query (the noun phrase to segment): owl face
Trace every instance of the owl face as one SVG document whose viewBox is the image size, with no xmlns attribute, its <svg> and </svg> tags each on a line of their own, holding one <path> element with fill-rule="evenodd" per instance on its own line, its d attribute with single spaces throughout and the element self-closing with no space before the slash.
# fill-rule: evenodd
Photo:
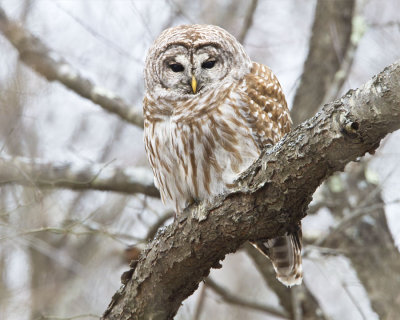
<svg viewBox="0 0 400 320">
<path fill-rule="evenodd" d="M 167 90 L 173 92 L 179 96 L 186 95 L 200 94 L 213 88 L 229 74 L 232 58 L 229 52 L 225 52 L 220 48 L 214 45 L 207 45 L 196 48 L 192 48 L 177 44 L 171 46 L 164 52 L 160 56 L 158 60 L 159 68 L 159 77 L 160 85 Z"/>
<path fill-rule="evenodd" d="M 145 76 L 146 88 L 149 93 L 156 98 L 165 98 L 173 100 L 184 100 L 208 93 L 218 88 L 223 84 L 230 81 L 235 82 L 250 71 L 251 61 L 235 38 L 226 31 L 218 27 L 209 25 L 185 25 L 165 30 L 155 42 L 149 51 L 146 61 Z"/>
</svg>

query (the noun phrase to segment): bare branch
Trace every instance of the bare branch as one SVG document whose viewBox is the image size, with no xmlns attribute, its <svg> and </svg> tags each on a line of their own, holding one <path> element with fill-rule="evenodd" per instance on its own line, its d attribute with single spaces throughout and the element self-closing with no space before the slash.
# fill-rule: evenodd
<svg viewBox="0 0 400 320">
<path fill-rule="evenodd" d="M 170 211 L 164 214 L 149 228 L 147 233 L 146 238 L 147 241 L 151 241 L 153 239 L 157 232 L 159 228 L 163 226 L 166 221 L 174 216 L 174 212 Z"/>
<path fill-rule="evenodd" d="M 159 193 L 153 183 L 153 174 L 149 169 L 138 167 L 123 168 L 106 164 L 87 164 L 65 163 L 54 163 L 20 157 L 8 157 L 3 155 L 0 159 L 0 185 L 12 183 L 38 187 L 54 188 L 54 187 L 78 190 L 88 189 L 121 192 L 131 194 L 140 193 L 154 197 L 159 197 Z"/>
<path fill-rule="evenodd" d="M 362 16 L 362 10 L 364 6 L 364 1 L 358 0 L 355 5 L 354 14 L 351 22 L 352 24 L 350 39 L 344 55 L 339 68 L 336 72 L 333 78 L 332 82 L 330 86 L 327 90 L 321 104 L 324 104 L 337 98 L 340 91 L 344 83 L 347 78 L 351 68 L 356 51 L 361 40 L 364 34 L 366 26 L 364 19 Z"/>
<path fill-rule="evenodd" d="M 343 170 L 346 164 L 377 148 L 381 139 L 389 133 L 400 128 L 400 60 L 387 68 L 359 89 L 350 92 L 339 100 L 324 106 L 323 110 L 294 129 L 273 147 L 265 150 L 260 157 L 238 181 L 239 189 L 235 192 L 216 198 L 212 204 L 202 204 L 188 208 L 185 216 L 164 229 L 147 248 L 125 279 L 124 284 L 114 296 L 102 319 L 172 319 L 184 299 L 193 293 L 202 279 L 207 276 L 211 268 L 221 267 L 219 262 L 227 253 L 234 252 L 247 240 L 266 239 L 277 237 L 296 225 L 305 215 L 313 193 L 323 180 L 336 171 Z"/>
<path fill-rule="evenodd" d="M 199 296 L 194 313 L 193 320 L 199 320 L 201 315 L 201 314 L 204 304 L 206 292 L 206 287 L 207 286 L 203 285 L 200 290 L 201 290 Z"/>
<path fill-rule="evenodd" d="M 238 37 L 238 41 L 243 44 L 244 41 L 253 23 L 253 20 L 256 9 L 257 8 L 258 0 L 251 0 L 251 3 L 246 14 L 243 27 Z"/>
<path fill-rule="evenodd" d="M 63 58 L 52 51 L 39 39 L 26 30 L 18 23 L 9 19 L 4 11 L 0 6 L 0 31 L 18 51 L 20 60 L 35 71 L 50 81 L 57 81 L 81 96 L 97 104 L 107 111 L 116 114 L 124 120 L 139 127 L 143 128 L 143 118 L 140 110 L 129 105 L 114 93 L 106 89 L 96 85 L 90 80 L 82 75 Z"/>
<path fill-rule="evenodd" d="M 352 226 L 360 219 L 364 216 L 370 214 L 375 213 L 377 209 L 382 209 L 385 205 L 382 203 L 376 203 L 376 204 L 365 206 L 367 207 L 359 207 L 349 216 L 342 219 L 338 225 L 334 228 L 325 236 L 320 238 L 315 242 L 315 246 L 323 246 L 332 241 L 339 234 L 343 232 L 348 228 Z"/>
<path fill-rule="evenodd" d="M 237 305 L 246 308 L 264 312 L 277 317 L 287 319 L 288 315 L 283 311 L 279 309 L 272 306 L 265 305 L 249 301 L 246 300 L 229 292 L 209 278 L 205 282 L 206 287 L 210 288 L 222 298 L 226 302 L 230 304 Z"/>
<path fill-rule="evenodd" d="M 293 316 L 293 320 L 303 320 L 303 312 L 301 306 L 301 296 L 302 292 L 301 287 L 297 286 L 296 286 L 292 288 L 291 293 L 292 308 L 293 310 L 292 314 Z"/>
<path fill-rule="evenodd" d="M 389 319 L 400 312 L 400 306 L 398 302 L 400 283 L 398 272 L 400 268 L 400 254 L 389 229 L 385 213 L 385 204 L 382 199 L 380 186 L 368 181 L 365 170 L 367 163 L 363 162 L 359 165 L 352 164 L 345 174 L 337 175 L 343 187 L 341 192 L 332 192 L 328 184 L 323 188 L 324 197 L 342 205 L 330 208 L 333 215 L 338 218 L 340 222 L 329 234 L 317 241 L 328 248 L 323 249 L 323 254 L 343 254 L 350 260 L 361 282 L 368 294 L 373 309 L 381 319 Z M 371 274 L 386 275 L 383 277 L 371 277 Z M 351 205 L 355 202 L 358 206 Z M 395 198 L 394 202 L 399 202 Z"/>
<path fill-rule="evenodd" d="M 349 45 L 352 28 L 352 23 L 354 4 L 355 0 L 347 0 L 329 1 L 319 0 L 317 3 L 308 56 L 304 64 L 304 68 L 300 83 L 295 95 L 293 105 L 291 112 L 293 122 L 296 125 L 315 114 L 322 104 L 324 97 L 340 67 L 341 63 Z"/>
</svg>

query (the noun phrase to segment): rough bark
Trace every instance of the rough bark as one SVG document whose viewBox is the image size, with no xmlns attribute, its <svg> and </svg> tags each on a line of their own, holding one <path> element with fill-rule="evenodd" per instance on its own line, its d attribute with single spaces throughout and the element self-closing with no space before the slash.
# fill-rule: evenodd
<svg viewBox="0 0 400 320">
<path fill-rule="evenodd" d="M 227 253 L 234 252 L 247 240 L 266 239 L 279 236 L 289 229 L 294 228 L 306 214 L 306 210 L 314 192 L 321 182 L 336 171 L 343 170 L 346 164 L 377 148 L 381 139 L 389 133 L 400 128 L 400 61 L 387 68 L 358 90 L 349 92 L 339 100 L 326 105 L 321 112 L 297 127 L 272 148 L 265 150 L 259 158 L 238 181 L 238 190 L 227 195 L 215 199 L 212 204 L 200 204 L 187 209 L 185 218 L 179 219 L 160 233 L 143 253 L 141 257 L 123 277 L 123 285 L 115 295 L 102 319 L 172 319 L 184 299 L 193 293 L 202 279 L 207 276 L 211 268 L 220 267 L 219 261 L 223 259 Z"/>
<path fill-rule="evenodd" d="M 352 22 L 355 0 L 339 0 L 335 1 L 319 0 L 317 4 L 314 22 L 313 24 L 308 56 L 304 64 L 304 71 L 298 88 L 295 95 L 292 112 L 292 119 L 295 125 L 315 114 L 320 107 L 326 94 L 332 83 L 350 44 L 350 38 L 352 31 Z"/>
</svg>

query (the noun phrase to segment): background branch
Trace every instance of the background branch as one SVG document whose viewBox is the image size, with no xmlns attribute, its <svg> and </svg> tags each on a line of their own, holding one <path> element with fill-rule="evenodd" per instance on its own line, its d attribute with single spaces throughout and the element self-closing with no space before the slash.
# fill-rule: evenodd
<svg viewBox="0 0 400 320">
<path fill-rule="evenodd" d="M 150 169 L 137 167 L 119 167 L 108 164 L 78 164 L 70 162 L 64 163 L 54 163 L 20 157 L 10 157 L 2 156 L 0 159 L 0 185 L 11 183 L 43 188 L 52 188 L 56 187 L 77 190 L 86 190 L 84 189 L 113 191 L 131 194 L 140 193 L 154 197 L 159 197 L 159 192 L 153 184 L 153 175 Z"/>
<path fill-rule="evenodd" d="M 258 311 L 264 312 L 277 317 L 286 319 L 288 315 L 283 311 L 279 309 L 272 306 L 269 306 L 249 301 L 247 301 L 239 296 L 237 296 L 229 292 L 208 277 L 205 281 L 205 286 L 209 288 L 220 296 L 227 303 L 240 306 Z"/>
<path fill-rule="evenodd" d="M 315 114 L 322 104 L 326 92 L 332 84 L 336 74 L 340 68 L 342 61 L 350 45 L 350 39 L 352 32 L 352 23 L 355 0 L 344 0 L 330 1 L 318 0 L 310 42 L 308 55 L 304 64 L 304 68 L 300 83 L 295 95 L 291 115 L 294 124 L 296 125 Z"/>
<path fill-rule="evenodd" d="M 122 119 L 136 126 L 143 127 L 143 118 L 139 110 L 129 105 L 121 98 L 109 90 L 96 85 L 90 80 L 81 75 L 79 71 L 72 66 L 64 59 L 50 49 L 37 37 L 33 36 L 30 32 L 26 30 L 18 23 L 9 19 L 4 11 L 0 6 L 0 31 L 18 51 L 20 60 L 39 74 L 50 81 L 57 81 L 81 96 L 100 106 L 107 111 L 116 114 Z"/>
<path fill-rule="evenodd" d="M 339 221 L 336 227 L 324 236 L 319 238 L 315 243 L 344 253 L 351 262 L 357 273 L 358 277 L 365 288 L 371 301 L 372 309 L 383 319 L 389 319 L 400 312 L 400 290 L 400 281 L 398 274 L 400 267 L 400 254 L 392 238 L 387 222 L 380 190 L 380 186 L 369 182 L 365 177 L 366 163 L 361 165 L 351 166 L 348 174 L 339 176 L 343 189 L 339 192 L 333 192 L 327 185 L 324 189 L 324 196 L 337 203 L 342 203 L 332 213 Z M 350 198 L 356 202 L 356 206 L 350 204 Z M 381 275 L 376 277 L 370 276 L 373 274 Z"/>
<path fill-rule="evenodd" d="M 241 29 L 240 33 L 237 38 L 239 42 L 243 44 L 246 37 L 253 23 L 254 15 L 257 7 L 258 1 L 259 0 L 251 0 L 251 2 L 247 11 L 242 29 Z"/>
</svg>

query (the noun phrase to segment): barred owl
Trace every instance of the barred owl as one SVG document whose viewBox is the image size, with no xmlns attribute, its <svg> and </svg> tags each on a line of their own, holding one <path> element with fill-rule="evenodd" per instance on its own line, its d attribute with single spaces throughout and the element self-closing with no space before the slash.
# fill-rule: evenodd
<svg viewBox="0 0 400 320">
<path fill-rule="evenodd" d="M 153 170 L 156 185 L 160 191 L 162 201 L 173 206 L 179 216 L 185 207 L 194 202 L 208 200 L 233 188 L 235 179 L 258 158 L 263 147 L 267 144 L 275 144 L 290 130 L 291 122 L 285 98 L 278 80 L 268 67 L 250 60 L 240 43 L 228 32 L 216 26 L 208 25 L 182 25 L 164 31 L 154 43 L 147 55 L 144 72 L 146 91 L 143 104 L 144 116 L 144 138 L 147 155 Z M 286 285 L 300 284 L 302 279 L 301 252 L 301 231 L 300 226 L 298 230 L 277 238 L 253 243 L 257 248 L 271 259 L 279 280 Z"/>
</svg>

